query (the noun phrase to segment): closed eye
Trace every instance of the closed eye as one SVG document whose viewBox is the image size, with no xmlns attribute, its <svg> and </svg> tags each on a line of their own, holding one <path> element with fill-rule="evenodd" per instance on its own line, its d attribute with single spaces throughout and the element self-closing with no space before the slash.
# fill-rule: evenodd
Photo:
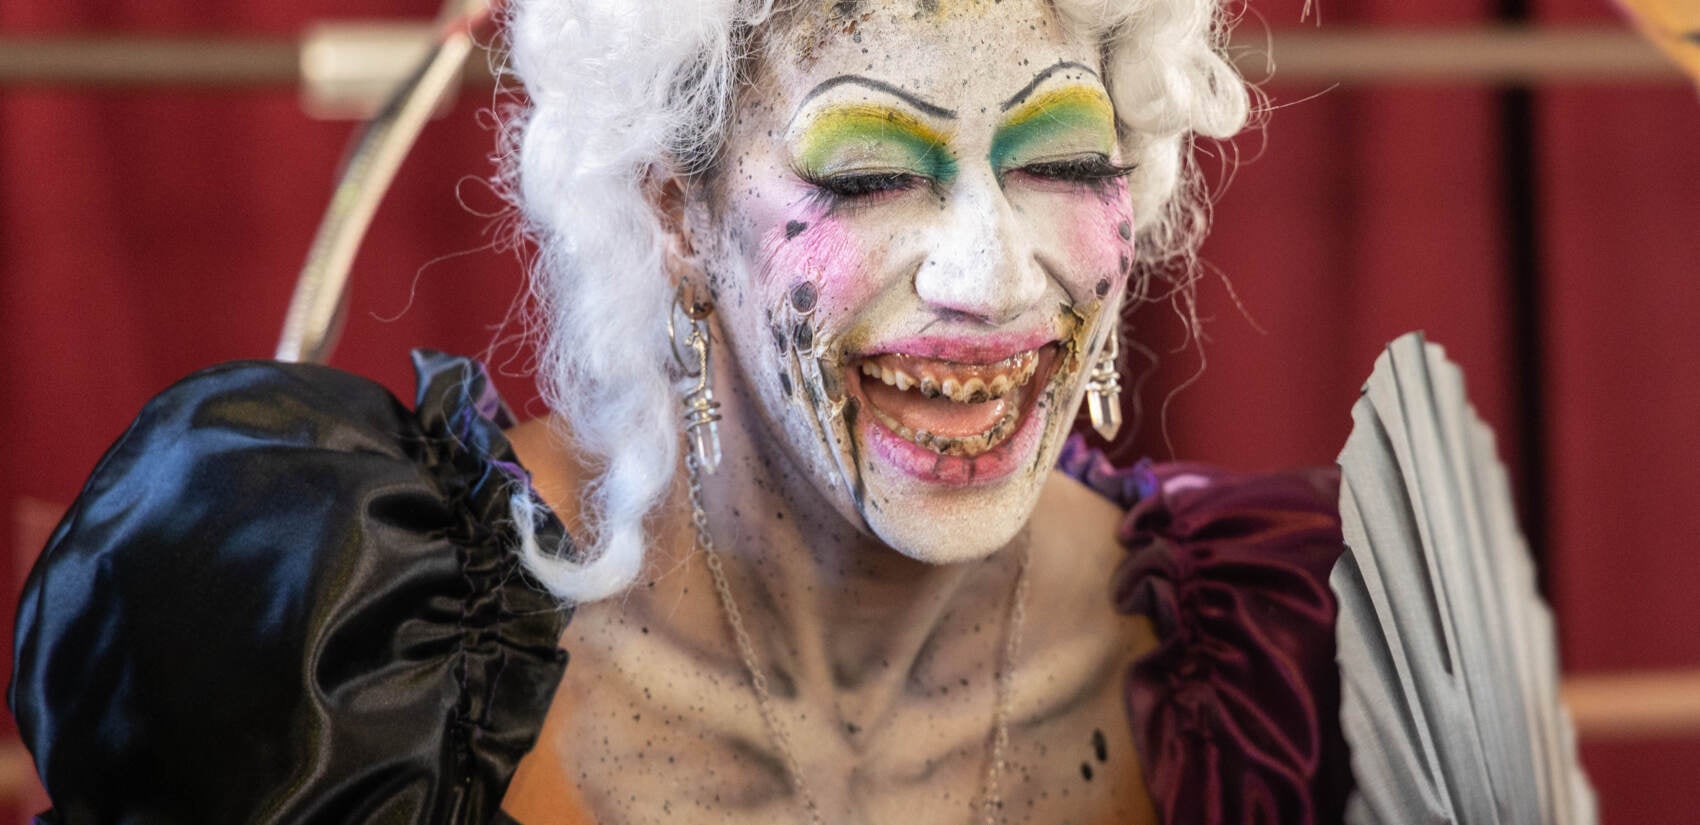
<svg viewBox="0 0 1700 825">
<path fill-rule="evenodd" d="M 1133 171 L 1135 167 L 1119 165 L 1100 155 L 1028 163 L 1015 171 L 1027 176 L 1049 180 L 1085 183 L 1099 182 L 1124 177 Z"/>
<path fill-rule="evenodd" d="M 848 199 L 863 198 L 889 192 L 907 191 L 928 182 L 923 176 L 907 172 L 882 171 L 878 172 L 849 173 L 809 179 L 810 183 L 832 196 Z"/>
</svg>

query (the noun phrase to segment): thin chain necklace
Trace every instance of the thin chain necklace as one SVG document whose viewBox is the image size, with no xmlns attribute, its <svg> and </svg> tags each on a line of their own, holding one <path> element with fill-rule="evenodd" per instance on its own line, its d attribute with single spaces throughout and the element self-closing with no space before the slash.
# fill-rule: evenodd
<svg viewBox="0 0 1700 825">
<path fill-rule="evenodd" d="M 698 462 L 694 454 L 686 454 L 689 483 L 689 496 L 698 547 L 702 551 L 755 695 L 758 710 L 771 739 L 783 758 L 795 793 L 802 803 L 811 825 L 824 825 L 822 814 L 808 785 L 785 730 L 777 720 L 766 677 L 756 660 L 753 645 L 730 589 L 722 563 L 709 531 Z M 1017 575 L 1011 598 L 1009 624 L 1002 657 L 995 679 L 995 702 L 991 751 L 985 770 L 983 790 L 979 800 L 980 822 L 984 825 L 996 825 L 1002 806 L 1000 779 L 1004 771 L 1009 738 L 1008 725 L 1013 679 L 1013 662 L 1018 651 L 1025 619 L 1029 556 L 1024 544 L 1020 552 Z"/>
</svg>

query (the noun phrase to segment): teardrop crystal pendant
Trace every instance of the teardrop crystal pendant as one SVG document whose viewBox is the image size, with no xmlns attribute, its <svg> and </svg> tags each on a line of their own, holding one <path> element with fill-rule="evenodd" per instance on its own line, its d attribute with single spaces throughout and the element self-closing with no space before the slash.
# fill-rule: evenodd
<svg viewBox="0 0 1700 825">
<path fill-rule="evenodd" d="M 712 391 L 703 380 L 684 400 L 686 411 L 684 418 L 686 430 L 697 466 L 703 473 L 714 474 L 722 458 L 720 441 L 718 437 L 719 403 L 713 399 Z"/>
<path fill-rule="evenodd" d="M 1122 425 L 1119 376 L 1117 365 L 1119 353 L 1119 332 L 1112 331 L 1104 350 L 1094 364 L 1087 383 L 1086 406 L 1094 429 L 1107 441 L 1114 441 Z"/>
<path fill-rule="evenodd" d="M 711 383 L 709 350 L 710 340 L 706 322 L 694 319 L 687 343 L 697 357 L 696 386 L 684 396 L 684 424 L 696 465 L 700 471 L 713 475 L 722 459 L 720 440 L 718 436 L 719 404 L 714 398 Z"/>
</svg>

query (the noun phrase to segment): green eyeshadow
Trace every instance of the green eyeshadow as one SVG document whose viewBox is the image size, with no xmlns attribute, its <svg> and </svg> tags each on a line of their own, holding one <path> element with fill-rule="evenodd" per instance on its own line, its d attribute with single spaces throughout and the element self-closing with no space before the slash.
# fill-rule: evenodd
<svg viewBox="0 0 1700 825">
<path fill-rule="evenodd" d="M 1016 165 L 1013 161 L 1049 144 L 1071 139 L 1081 148 L 1089 147 L 1108 156 L 1114 148 L 1115 132 L 1113 109 L 1104 92 L 1095 87 L 1077 85 L 1054 90 L 1033 98 L 1010 113 L 994 135 L 990 158 L 995 169 L 1004 170 Z"/>
</svg>

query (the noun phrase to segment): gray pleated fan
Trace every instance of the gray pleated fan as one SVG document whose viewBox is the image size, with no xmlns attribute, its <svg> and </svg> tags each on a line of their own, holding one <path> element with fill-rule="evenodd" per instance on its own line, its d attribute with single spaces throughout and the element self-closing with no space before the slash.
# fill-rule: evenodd
<svg viewBox="0 0 1700 825">
<path fill-rule="evenodd" d="M 1339 599 L 1338 657 L 1342 675 L 1342 719 L 1358 787 L 1348 806 L 1348 823 L 1594 823 L 1594 798 L 1576 760 L 1573 730 L 1559 699 L 1553 617 L 1535 592 L 1533 568 L 1516 522 L 1505 470 L 1496 457 L 1494 438 L 1465 398 L 1462 375 L 1439 348 L 1414 333 L 1396 339 L 1380 357 L 1354 409 L 1354 428 L 1340 457 L 1342 526 L 1348 549 L 1332 571 L 1331 584 Z"/>
</svg>

